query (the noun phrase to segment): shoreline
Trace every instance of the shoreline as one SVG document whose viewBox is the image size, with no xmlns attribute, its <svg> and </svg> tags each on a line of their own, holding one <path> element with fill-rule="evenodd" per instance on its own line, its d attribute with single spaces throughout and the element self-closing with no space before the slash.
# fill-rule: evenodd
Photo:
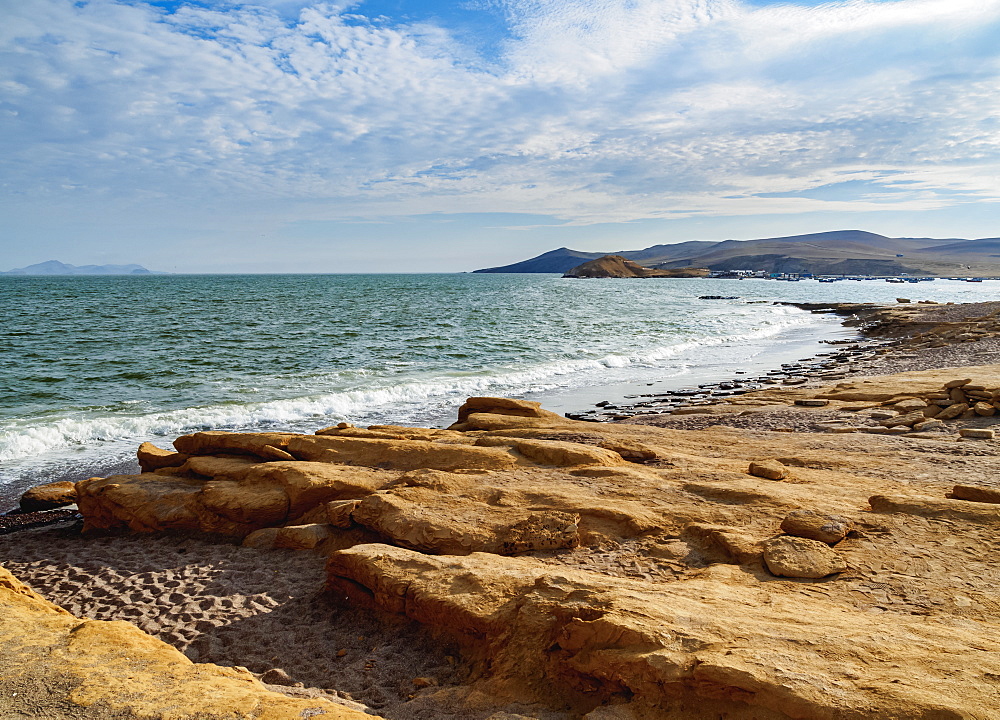
<svg viewBox="0 0 1000 720">
<path fill-rule="evenodd" d="M 671 377 L 668 370 L 636 365 L 624 369 L 630 377 L 611 384 L 599 383 L 577 387 L 518 393 L 509 396 L 542 402 L 543 406 L 568 417 L 585 412 L 588 405 L 616 394 L 630 394 L 639 392 L 651 385 L 658 388 L 680 388 L 692 383 L 720 382 L 727 377 L 725 368 L 758 368 L 761 372 L 774 369 L 782 362 L 800 358 L 821 347 L 817 343 L 824 339 L 841 337 L 845 330 L 842 323 L 825 327 L 813 325 L 807 327 L 807 338 L 800 342 L 788 337 L 801 332 L 801 328 L 787 328 L 774 335 L 746 341 L 761 347 L 758 359 L 707 362 L 687 367 L 685 371 Z M 121 456 L 109 447 L 107 456 L 84 460 L 84 469 L 65 467 L 29 479 L 27 474 L 18 482 L 0 484 L 0 518 L 18 509 L 18 498 L 24 491 L 43 482 L 78 481 L 95 476 L 136 473 L 140 469 L 133 455 Z M 303 419 L 290 425 L 242 426 L 226 428 L 234 432 L 261 432 L 274 431 L 309 432 L 337 420 L 326 417 L 310 428 Z M 445 427 L 453 421 L 453 405 L 440 414 L 428 413 L 418 420 L 400 422 L 404 425 Z M 730 347 L 725 343 L 718 345 L 705 345 L 695 349 L 709 355 L 719 348 Z M 169 437 L 146 436 L 133 441 L 136 446 L 145 439 L 155 443 L 167 441 Z M 176 434 L 214 428 L 201 427 L 188 430 L 179 430 Z M 346 417 L 346 421 L 357 422 L 356 418 Z M 385 419 L 366 422 L 393 422 Z M 612 376 L 616 368 L 607 369 Z M 459 405 L 464 397 L 454 401 Z"/>
<path fill-rule="evenodd" d="M 481 407 L 451 431 L 349 427 L 325 434 L 349 448 L 363 442 L 434 447 L 443 454 L 461 447 L 492 458 L 505 444 L 527 442 L 519 452 L 559 451 L 541 462 L 489 470 L 404 469 L 379 494 L 425 504 L 395 506 L 401 517 L 376 526 L 382 535 L 360 535 L 357 524 L 341 530 L 347 546 L 315 552 L 239 545 L 240 540 L 191 532 L 81 535 L 72 525 L 0 536 L 2 564 L 45 597 L 85 619 L 128 621 L 199 662 L 246 669 L 269 690 L 401 720 L 480 720 L 521 715 L 539 720 L 608 720 L 602 703 L 634 703 L 637 717 L 656 717 L 656 687 L 686 667 L 721 667 L 729 694 L 705 697 L 680 684 L 677 717 L 698 719 L 747 711 L 741 697 L 763 698 L 781 708 L 791 692 L 803 715 L 830 716 L 841 707 L 870 707 L 872 716 L 921 717 L 932 709 L 960 716 L 993 693 L 984 673 L 1000 674 L 1000 663 L 985 657 L 980 647 L 1000 640 L 996 529 L 1000 505 L 954 499 L 945 494 L 958 484 L 994 492 L 1000 457 L 998 443 L 940 433 L 841 434 L 820 422 L 829 413 L 861 414 L 915 394 L 923 395 L 962 374 L 937 369 L 988 365 L 989 389 L 1000 388 L 1000 302 L 957 306 L 841 306 L 882 349 L 844 380 L 821 378 L 723 397 L 687 412 L 627 418 L 627 422 L 574 423 L 513 400 L 514 414 Z M 423 547 L 436 532 L 406 534 L 413 522 L 437 531 L 465 516 L 478 532 L 489 532 L 492 506 L 505 518 L 527 511 L 577 514 L 578 543 L 504 556 L 488 549 L 469 555 Z M 831 548 L 844 563 L 825 575 L 776 576 L 761 555 L 792 511 L 808 511 L 842 519 L 850 529 Z M 593 673 L 573 706 L 574 684 L 559 687 L 559 699 L 532 693 L 523 676 L 565 661 L 573 672 Z M 652 645 L 662 659 L 689 652 L 662 677 L 648 660 Z M 342 588 L 355 604 L 374 603 L 378 612 L 331 603 L 330 587 Z M 710 639 L 692 651 L 659 642 L 667 635 Z M 842 393 L 826 407 L 796 404 L 821 392 Z M 757 461 L 779 464 L 774 478 L 746 470 Z M 390 474 L 370 461 L 347 466 L 352 473 Z M 232 470 L 233 456 L 208 454 L 200 459 Z M 996 426 L 999 416 L 958 421 L 972 428 Z M 206 482 L 170 472 L 157 476 L 165 482 Z M 789 687 L 781 662 L 794 663 L 797 683 Z M 606 464 L 575 465 L 567 450 Z M 456 624 L 480 635 L 464 645 Z M 921 678 L 912 694 L 897 678 Z M 746 663 L 754 668 L 752 684 L 743 689 Z M 553 637 L 568 638 L 562 651 L 551 651 Z M 562 636 L 545 623 L 569 621 Z M 502 607 L 518 607 L 514 615 L 487 615 Z M 541 626 L 544 648 L 530 645 Z M 933 630 L 928 646 L 913 639 Z M 885 651 L 899 664 L 886 671 Z M 521 582 L 524 595 L 504 595 Z M 531 666 L 536 649 L 546 659 Z"/>
</svg>

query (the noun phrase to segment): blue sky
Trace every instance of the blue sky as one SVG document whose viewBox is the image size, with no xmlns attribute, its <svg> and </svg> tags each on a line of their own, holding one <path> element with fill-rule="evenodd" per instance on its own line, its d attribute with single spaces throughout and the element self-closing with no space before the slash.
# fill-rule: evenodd
<svg viewBox="0 0 1000 720">
<path fill-rule="evenodd" d="M 516 261 L 562 245 L 584 250 L 634 249 L 665 241 L 739 239 L 856 228 L 897 236 L 1000 237 L 1000 0 L 853 0 L 829 3 L 734 0 L 468 0 L 464 2 L 262 0 L 256 3 L 117 0 L 0 0 L 0 270 L 55 258 L 75 264 L 130 262 L 177 272 L 356 272 L 459 271 Z"/>
</svg>

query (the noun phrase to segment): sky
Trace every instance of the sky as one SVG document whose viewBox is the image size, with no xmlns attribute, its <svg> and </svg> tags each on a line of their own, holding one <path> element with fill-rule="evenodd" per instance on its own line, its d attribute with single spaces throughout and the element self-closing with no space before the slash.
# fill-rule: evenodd
<svg viewBox="0 0 1000 720">
<path fill-rule="evenodd" d="M 958 238 L 1000 237 L 1000 0 L 850 0 L 839 2 L 744 0 L 259 0 L 254 3 L 158 0 L 0 0 L 0 271 L 52 259 L 74 264 L 135 263 L 170 272 L 453 272 L 515 262 L 561 246 L 590 251 L 625 250 L 688 240 L 746 239 L 859 228 L 891 236 Z"/>
</svg>

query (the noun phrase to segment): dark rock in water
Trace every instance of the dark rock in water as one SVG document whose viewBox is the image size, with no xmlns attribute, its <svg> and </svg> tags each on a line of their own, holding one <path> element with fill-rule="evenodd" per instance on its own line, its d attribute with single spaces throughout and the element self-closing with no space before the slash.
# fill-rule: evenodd
<svg viewBox="0 0 1000 720">
<path fill-rule="evenodd" d="M 699 296 L 698 299 L 703 300 L 730 300 L 739 299 L 739 296 L 732 296 L 710 295 L 706 295 L 704 296 Z"/>
</svg>

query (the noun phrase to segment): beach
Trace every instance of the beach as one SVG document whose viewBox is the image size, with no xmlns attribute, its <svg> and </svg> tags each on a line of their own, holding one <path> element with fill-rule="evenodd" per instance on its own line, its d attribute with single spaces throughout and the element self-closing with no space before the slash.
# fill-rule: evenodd
<svg viewBox="0 0 1000 720">
<path fill-rule="evenodd" d="M 859 617 L 881 616 L 889 649 L 901 642 L 900 673 L 954 674 L 903 641 L 912 618 L 925 618 L 964 642 L 962 632 L 994 634 L 1000 576 L 992 560 L 998 550 L 989 508 L 968 511 L 898 510 L 889 515 L 862 509 L 868 495 L 944 498 L 954 484 L 994 489 L 1000 457 L 995 441 L 959 438 L 953 428 L 924 433 L 885 434 L 869 413 L 885 400 L 858 400 L 860 389 L 902 382 L 925 390 L 961 376 L 964 367 L 977 377 L 1000 374 L 1000 339 L 991 333 L 974 340 L 928 339 L 929 328 L 956 323 L 992 323 L 1000 303 L 875 310 L 881 321 L 865 327 L 883 349 L 843 381 L 818 380 L 731 396 L 694 406 L 694 413 L 641 415 L 614 423 L 569 423 L 547 418 L 538 430 L 492 429 L 495 433 L 611 447 L 637 467 L 573 472 L 552 482 L 557 496 L 566 482 L 604 498 L 623 519 L 594 521 L 578 544 L 558 550 L 534 550 L 502 562 L 525 559 L 531 572 L 563 572 L 570 584 L 599 576 L 610 594 L 633 582 L 637 590 L 712 582 L 735 588 L 750 582 L 748 593 L 772 592 L 791 607 L 832 608 L 815 622 L 831 633 L 827 649 L 844 663 L 834 608 L 848 608 Z M 81 535 L 78 520 L 0 536 L 1 565 L 44 597 L 83 619 L 125 620 L 178 649 L 194 662 L 246 668 L 270 689 L 295 698 L 318 698 L 389 718 L 605 718 L 602 702 L 622 703 L 627 694 L 599 692 L 582 703 L 569 690 L 546 701 L 527 686 L 498 684 L 476 650 L 427 610 L 387 612 L 374 585 L 374 606 L 336 601 L 324 552 L 241 547 L 238 538 L 191 532 L 140 534 L 96 532 Z M 826 581 L 776 580 L 754 555 L 720 560 L 719 542 L 733 552 L 739 540 L 702 542 L 691 533 L 768 537 L 782 516 L 795 507 L 813 507 L 852 518 L 856 531 L 836 546 L 850 570 Z M 738 479 L 748 457 L 780 458 L 793 480 L 761 485 Z M 865 692 L 817 660 L 801 666 L 803 682 L 847 682 L 846 697 Z M 37 688 L 14 717 L 50 717 L 56 701 Z M 888 703 L 903 717 L 917 717 L 920 695 L 897 685 Z M 970 665 L 970 703 L 983 702 L 992 683 Z M 795 404 L 835 385 L 845 399 L 814 407 Z M 658 483 L 679 483 L 676 496 L 643 484 L 639 472 L 660 473 Z M 522 486 L 481 469 L 484 484 L 512 483 L 504 492 L 523 497 Z M 636 701 L 629 717 L 673 716 Z M 962 427 L 988 429 L 997 422 L 991 415 L 961 420 Z M 676 704 L 677 717 L 701 717 L 683 697 Z M 657 520 L 638 507 L 662 506 L 674 521 Z M 721 696 L 709 695 L 704 713 L 729 707 Z M 759 717 L 785 717 L 776 700 Z M 891 680 L 876 672 L 871 682 L 883 693 Z M 607 683 L 613 689 L 632 681 L 627 674 Z M 668 441 L 662 432 L 671 433 L 672 452 L 655 450 Z M 738 565 L 744 574 L 737 578 L 721 571 Z M 474 564 L 456 569 L 473 575 L 482 571 Z M 895 617 L 907 630 L 894 636 Z M 771 685 L 758 677 L 763 698 Z M 548 506 L 539 494 L 533 508 Z"/>
</svg>

